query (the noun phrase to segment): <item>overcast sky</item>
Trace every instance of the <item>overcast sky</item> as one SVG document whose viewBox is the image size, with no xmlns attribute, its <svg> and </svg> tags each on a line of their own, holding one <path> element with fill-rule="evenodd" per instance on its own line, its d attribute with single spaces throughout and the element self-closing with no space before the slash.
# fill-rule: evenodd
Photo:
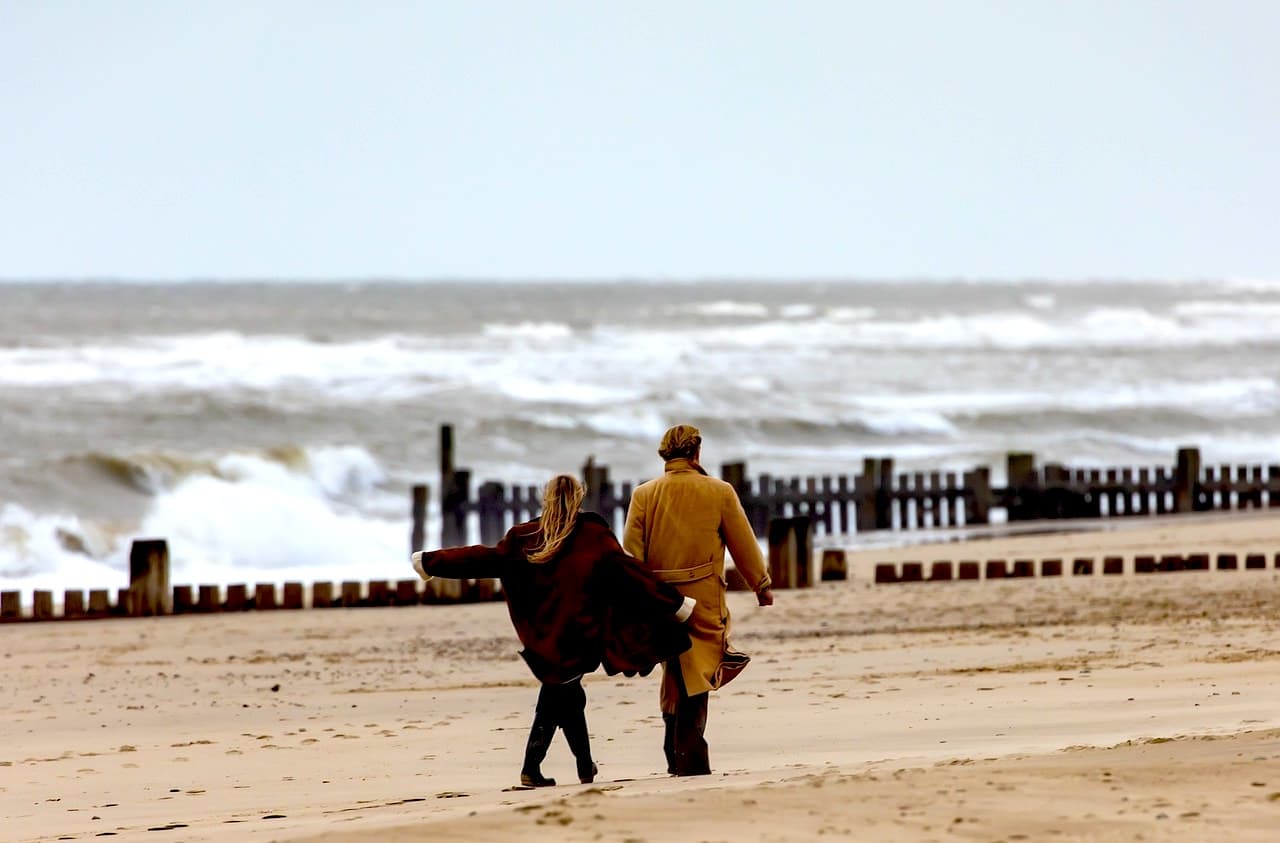
<svg viewBox="0 0 1280 843">
<path fill-rule="evenodd" d="M 0 277 L 303 278 L 771 278 L 1280 277 L 1280 1 L 832 2 L 420 2 L 120 1 L 0 0 Z"/>
</svg>

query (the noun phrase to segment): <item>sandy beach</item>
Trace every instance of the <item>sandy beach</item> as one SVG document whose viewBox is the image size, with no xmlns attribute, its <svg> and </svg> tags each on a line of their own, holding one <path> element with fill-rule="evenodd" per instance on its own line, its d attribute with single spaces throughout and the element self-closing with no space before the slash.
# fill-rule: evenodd
<svg viewBox="0 0 1280 843">
<path fill-rule="evenodd" d="M 663 770 L 656 678 L 587 677 L 588 717 L 601 775 L 592 786 L 577 785 L 568 748 L 558 739 L 544 768 L 561 786 L 535 791 L 513 789 L 536 693 L 501 604 L 336 610 L 9 625 L 0 628 L 6 682 L 0 692 L 0 793 L 5 841 L 120 839 L 218 840 L 802 840 L 830 836 L 877 840 L 1273 840 L 1280 821 L 1280 576 L 1275 569 L 875 586 L 869 580 L 875 561 L 1176 552 L 1274 552 L 1280 548 L 1280 517 L 1218 516 L 1132 521 L 1125 529 L 1016 537 L 854 554 L 850 580 L 779 593 L 777 606 L 761 610 L 748 594 L 730 594 L 737 644 L 755 657 L 750 669 L 712 700 L 709 734 L 714 775 L 692 779 L 669 778 Z"/>
</svg>

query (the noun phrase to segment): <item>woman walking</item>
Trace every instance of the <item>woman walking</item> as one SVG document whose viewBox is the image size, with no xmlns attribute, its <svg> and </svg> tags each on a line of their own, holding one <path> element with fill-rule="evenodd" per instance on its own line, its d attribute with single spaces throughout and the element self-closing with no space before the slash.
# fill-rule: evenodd
<svg viewBox="0 0 1280 843">
<path fill-rule="evenodd" d="M 624 551 L 606 522 L 599 514 L 580 511 L 585 489 L 570 475 L 557 475 L 546 486 L 541 517 L 512 527 L 496 546 L 474 545 L 413 554 L 413 566 L 422 578 L 499 578 L 525 662 L 541 685 L 521 772 L 521 784 L 532 787 L 555 785 L 554 779 L 544 777 L 540 768 L 557 729 L 561 729 L 575 757 L 579 782 L 590 783 L 596 774 L 585 716 L 586 697 L 580 680 L 602 664 L 608 674 L 647 675 L 654 667 L 688 649 L 691 641 L 683 625 L 695 607 L 673 587 L 658 580 Z"/>
</svg>

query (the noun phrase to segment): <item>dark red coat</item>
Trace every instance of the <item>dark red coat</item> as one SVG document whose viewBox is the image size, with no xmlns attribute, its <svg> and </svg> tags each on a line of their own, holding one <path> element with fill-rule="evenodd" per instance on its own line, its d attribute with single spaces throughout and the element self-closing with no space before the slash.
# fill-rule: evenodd
<svg viewBox="0 0 1280 843">
<path fill-rule="evenodd" d="M 494 548 L 483 545 L 448 548 L 422 554 L 422 566 L 428 575 L 450 578 L 499 578 L 517 636 L 525 648 L 521 654 L 536 677 L 543 682 L 564 682 L 603 665 L 608 674 L 645 675 L 657 664 L 680 654 L 691 646 L 685 625 L 674 617 L 684 601 L 677 589 L 656 579 L 646 568 L 624 551 L 602 516 L 584 511 L 555 558 L 542 563 L 529 563 L 524 552 L 540 539 L 537 519 L 514 526 Z"/>
</svg>

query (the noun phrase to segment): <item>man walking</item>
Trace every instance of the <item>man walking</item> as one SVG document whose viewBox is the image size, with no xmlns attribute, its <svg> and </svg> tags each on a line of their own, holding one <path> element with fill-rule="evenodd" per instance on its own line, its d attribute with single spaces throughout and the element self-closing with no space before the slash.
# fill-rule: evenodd
<svg viewBox="0 0 1280 843">
<path fill-rule="evenodd" d="M 693 646 L 678 658 L 664 663 L 660 699 L 665 727 L 664 749 L 670 773 L 677 775 L 702 775 L 711 773 L 705 734 L 709 692 L 725 685 L 745 667 L 750 658 L 728 646 L 729 624 L 724 571 L 726 547 L 737 568 L 761 606 L 773 605 L 771 582 L 758 543 L 732 485 L 707 475 L 700 463 L 701 433 L 692 425 L 677 425 L 664 433 L 658 451 L 665 463 L 663 476 L 639 485 L 632 493 L 624 535 L 624 550 L 644 562 L 658 578 L 672 584 L 684 595 L 697 601 L 688 627 Z"/>
</svg>

